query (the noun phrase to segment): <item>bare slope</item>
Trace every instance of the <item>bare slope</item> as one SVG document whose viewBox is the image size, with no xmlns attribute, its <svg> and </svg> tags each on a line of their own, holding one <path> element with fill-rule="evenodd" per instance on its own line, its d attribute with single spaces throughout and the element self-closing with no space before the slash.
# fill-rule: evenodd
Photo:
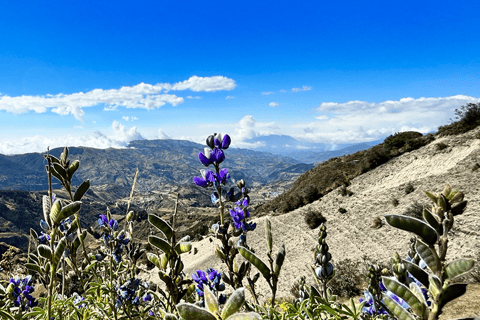
<svg viewBox="0 0 480 320">
<path fill-rule="evenodd" d="M 479 184 L 480 170 L 472 171 L 472 167 L 480 160 L 480 140 L 475 138 L 480 132 L 479 128 L 471 132 L 458 136 L 438 138 L 427 146 L 405 154 L 353 179 L 349 188 L 354 194 L 349 197 L 341 196 L 336 190 L 326 195 L 320 200 L 286 214 L 268 217 L 272 223 L 274 251 L 284 242 L 287 254 L 280 280 L 279 296 L 288 296 L 292 283 L 303 275 L 312 280 L 309 269 L 313 261 L 313 249 L 316 244 L 318 230 L 309 230 L 304 221 L 304 214 L 309 210 L 320 210 L 327 219 L 328 236 L 327 240 L 335 263 L 347 258 L 360 261 L 365 254 L 372 260 L 387 261 L 397 252 L 402 256 L 406 255 L 411 235 L 388 226 L 384 226 L 379 229 L 371 228 L 373 219 L 388 214 L 401 214 L 415 201 L 431 205 L 423 190 L 440 193 L 446 183 L 465 193 L 465 199 L 470 201 L 464 214 L 456 218 L 454 229 L 449 242 L 448 260 L 469 256 L 477 257 L 480 243 L 480 219 L 478 215 L 480 202 L 480 188 Z M 213 252 L 218 240 L 207 238 L 194 245 L 198 250 L 197 254 L 187 254 L 184 258 L 187 275 L 198 269 L 204 270 L 210 267 L 225 269 Z M 266 243 L 264 237 L 264 223 L 266 216 L 254 219 L 258 224 L 256 230 L 248 234 L 248 242 L 266 262 Z M 269 294 L 268 285 L 262 278 L 259 282 L 260 292 Z M 409 183 L 413 184 L 415 191 L 407 195 L 404 186 Z M 449 146 L 440 151 L 436 145 L 442 142 Z M 391 202 L 392 197 L 399 200 L 399 205 L 395 208 Z M 342 207 L 348 211 L 343 214 L 337 210 Z M 157 273 L 149 273 L 154 281 Z"/>
</svg>

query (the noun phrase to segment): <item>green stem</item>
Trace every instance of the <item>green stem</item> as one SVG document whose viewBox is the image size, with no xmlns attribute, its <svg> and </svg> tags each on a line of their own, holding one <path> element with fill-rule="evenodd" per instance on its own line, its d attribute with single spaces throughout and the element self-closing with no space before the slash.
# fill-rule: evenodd
<svg viewBox="0 0 480 320">
<path fill-rule="evenodd" d="M 52 298 L 52 294 L 56 272 L 56 266 L 55 268 L 53 264 L 54 254 L 54 245 L 56 233 L 56 226 L 54 226 L 52 230 L 50 242 L 50 246 L 52 254 L 52 257 L 50 262 L 51 264 L 51 269 L 50 282 L 48 287 L 47 308 L 47 319 L 51 319 L 51 312 Z"/>
</svg>

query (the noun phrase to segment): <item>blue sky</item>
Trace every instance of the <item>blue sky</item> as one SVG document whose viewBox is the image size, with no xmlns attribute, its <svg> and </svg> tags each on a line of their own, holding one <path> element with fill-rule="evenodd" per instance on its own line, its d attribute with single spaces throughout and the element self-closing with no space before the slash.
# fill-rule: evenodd
<svg viewBox="0 0 480 320">
<path fill-rule="evenodd" d="M 45 151 L 47 146 L 81 145 L 101 148 L 124 146 L 133 139 L 177 138 L 203 143 L 206 136 L 215 132 L 230 133 L 234 146 L 256 148 L 247 139 L 258 135 L 287 134 L 300 140 L 331 143 L 352 143 L 379 139 L 398 131 L 415 130 L 425 133 L 435 130 L 454 116 L 454 109 L 469 102 L 480 102 L 480 26 L 478 22 L 480 2 L 476 1 L 316 1 L 284 1 L 155 1 L 129 2 L 81 1 L 23 1 L 2 3 L 0 17 L 0 153 L 7 154 Z"/>
</svg>

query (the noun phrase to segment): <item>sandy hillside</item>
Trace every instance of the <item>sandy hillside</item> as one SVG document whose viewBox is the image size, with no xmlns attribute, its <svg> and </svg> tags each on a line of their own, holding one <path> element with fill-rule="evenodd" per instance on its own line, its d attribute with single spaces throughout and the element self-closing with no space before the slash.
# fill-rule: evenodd
<svg viewBox="0 0 480 320">
<path fill-rule="evenodd" d="M 480 219 L 478 215 L 480 202 L 480 170 L 472 171 L 474 164 L 480 161 L 480 140 L 475 138 L 480 133 L 479 129 L 460 136 L 439 138 L 430 144 L 420 149 L 403 155 L 373 170 L 354 179 L 348 189 L 355 193 L 349 197 L 343 197 L 335 190 L 312 204 L 283 215 L 269 217 L 272 224 L 274 251 L 284 242 L 286 249 L 286 259 L 281 273 L 278 296 L 288 296 L 292 284 L 303 275 L 312 281 L 311 272 L 309 268 L 313 261 L 313 249 L 316 244 L 318 230 L 310 230 L 304 221 L 304 214 L 308 209 L 320 210 L 327 219 L 328 236 L 327 241 L 335 263 L 347 258 L 359 260 L 366 254 L 371 260 L 388 261 L 396 251 L 404 258 L 408 250 L 410 234 L 385 225 L 379 229 L 371 228 L 373 219 L 388 214 L 400 214 L 415 201 L 430 205 L 430 201 L 422 191 L 426 190 L 439 194 L 446 183 L 465 193 L 465 199 L 470 201 L 464 214 L 456 218 L 454 232 L 450 238 L 447 260 L 451 260 L 466 256 L 477 257 L 480 249 Z M 207 238 L 193 245 L 199 250 L 197 254 L 187 254 L 183 257 L 188 275 L 199 269 L 204 270 L 211 267 L 223 270 L 224 267 L 214 253 L 214 246 L 221 241 L 211 238 Z M 249 233 L 247 243 L 266 261 L 266 243 L 264 237 L 265 217 L 255 219 L 258 229 Z M 262 278 L 259 283 L 259 293 L 269 294 L 268 284 Z M 415 191 L 407 195 L 404 190 L 407 183 L 413 183 Z M 444 142 L 448 147 L 439 151 L 435 145 Z M 395 208 L 391 202 L 392 197 L 399 200 L 399 205 Z M 159 281 L 155 273 L 150 273 L 153 281 Z M 348 212 L 343 214 L 338 211 L 340 207 L 345 208 Z"/>
</svg>

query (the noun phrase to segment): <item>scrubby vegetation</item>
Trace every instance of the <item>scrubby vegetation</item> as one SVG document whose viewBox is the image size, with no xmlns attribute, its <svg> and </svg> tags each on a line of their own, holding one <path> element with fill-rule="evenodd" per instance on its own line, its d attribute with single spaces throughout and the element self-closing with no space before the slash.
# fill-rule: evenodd
<svg viewBox="0 0 480 320">
<path fill-rule="evenodd" d="M 161 234 L 148 236 L 149 246 L 144 246 L 135 239 L 133 225 L 138 222 L 133 211 L 128 208 L 122 225 L 107 211 L 99 216 L 97 227 L 83 230 L 79 214 L 83 197 L 91 186 L 88 179 L 76 187 L 72 185 L 72 178 L 79 166 L 79 161 L 68 161 L 68 147 L 58 158 L 46 154 L 48 179 L 58 179 L 66 191 L 66 198 L 55 195 L 50 187 L 48 194 L 42 197 L 43 217 L 40 221 L 41 233 L 31 229 L 32 246 L 26 266 L 29 274 L 15 275 L 0 285 L 0 317 L 8 319 L 182 319 L 187 320 L 310 319 L 372 319 L 390 317 L 405 319 L 437 320 L 444 305 L 465 293 L 466 284 L 452 282 L 473 269 L 474 259 L 460 259 L 446 264 L 445 258 L 448 247 L 448 236 L 453 226 L 455 216 L 462 214 L 467 204 L 463 194 L 447 185 L 441 194 L 426 193 L 433 203 L 432 210 L 424 209 L 421 220 L 402 215 L 388 215 L 384 218 L 390 226 L 414 233 L 407 259 L 402 260 L 397 253 L 389 267 L 369 262 L 364 275 L 358 274 L 358 264 L 345 259 L 336 264 L 329 250 L 327 228 L 324 217 L 318 212 L 306 212 L 310 227 L 318 228 L 318 237 L 310 266 L 316 286 L 307 286 L 305 277 L 293 288 L 297 300 L 280 302 L 275 298 L 282 268 L 288 254 L 288 248 L 282 243 L 277 253 L 273 253 L 273 240 L 275 233 L 269 220 L 265 220 L 265 248 L 251 248 L 248 244 L 248 234 L 257 227 L 249 218 L 250 199 L 247 184 L 243 179 L 231 187 L 228 169 L 221 166 L 230 143 L 229 135 L 215 134 L 207 138 L 207 149 L 198 155 L 200 162 L 209 169 L 201 170 L 201 176 L 193 179 L 198 186 L 214 190 L 210 200 L 219 208 L 219 221 L 209 227 L 210 233 L 218 244 L 215 252 L 225 266 L 225 273 L 210 268 L 197 271 L 191 275 L 185 274 L 182 256 L 192 250 L 190 236 L 179 237 L 177 223 L 178 201 L 168 222 L 155 214 L 148 214 L 148 223 Z M 145 256 L 156 269 L 164 287 L 153 286 L 138 277 L 138 263 Z M 262 276 L 270 287 L 267 303 L 260 303 L 255 283 Z M 364 284 L 367 288 L 365 298 L 356 303 L 352 298 L 346 303 L 339 303 L 337 294 L 347 297 L 358 294 Z M 84 245 L 88 232 L 98 241 L 98 249 L 93 250 Z M 45 288 L 46 294 L 38 300 L 33 294 L 39 286 Z M 265 263 L 255 252 L 266 250 L 268 259 Z M 254 301 L 245 301 L 245 289 L 250 291 Z M 397 146 L 398 137 L 393 137 L 390 142 Z M 231 288 L 229 295 L 225 294 L 227 285 Z"/>
<path fill-rule="evenodd" d="M 324 195 L 341 186 L 345 186 L 345 194 L 349 195 L 346 187 L 345 182 L 373 169 L 385 163 L 389 160 L 402 154 L 419 148 L 429 143 L 434 139 L 433 135 L 423 135 L 417 132 L 403 132 L 387 137 L 383 143 L 375 146 L 367 150 L 357 152 L 353 154 L 331 159 L 306 172 L 297 179 L 291 189 L 259 207 L 258 211 L 263 212 L 275 211 L 285 213 L 293 210 L 319 199 Z"/>
<path fill-rule="evenodd" d="M 443 136 L 448 135 L 456 135 L 464 133 L 474 129 L 480 125 L 480 103 L 468 103 L 455 110 L 455 121 L 448 125 L 440 126 L 438 129 L 438 133 Z"/>
</svg>

